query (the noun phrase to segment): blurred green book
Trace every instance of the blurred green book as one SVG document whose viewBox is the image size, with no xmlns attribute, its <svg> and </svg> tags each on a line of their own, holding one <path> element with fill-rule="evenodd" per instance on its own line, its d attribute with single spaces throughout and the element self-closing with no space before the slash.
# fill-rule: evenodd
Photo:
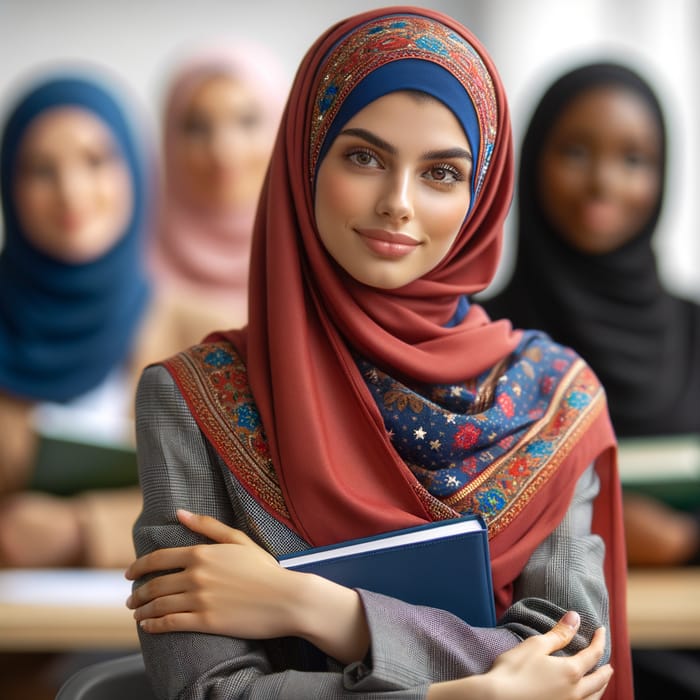
<svg viewBox="0 0 700 700">
<path fill-rule="evenodd" d="M 689 511 L 700 511 L 700 435 L 688 435 L 619 439 L 618 447 L 620 479 L 624 490 L 643 493 L 654 497 L 678 509 Z"/>
<path fill-rule="evenodd" d="M 59 495 L 71 495 L 90 489 L 118 488 L 137 485 L 138 481 L 136 454 L 135 448 L 129 446 L 97 442 L 91 442 L 53 435 L 39 434 L 38 446 L 33 476 L 29 488 Z"/>
</svg>

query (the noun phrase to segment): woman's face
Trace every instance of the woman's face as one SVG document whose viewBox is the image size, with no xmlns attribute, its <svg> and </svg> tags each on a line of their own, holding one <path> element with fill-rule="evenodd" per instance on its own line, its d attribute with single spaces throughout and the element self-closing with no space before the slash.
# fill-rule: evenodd
<svg viewBox="0 0 700 700">
<path fill-rule="evenodd" d="M 25 131 L 18 152 L 18 172 L 15 180 L 14 193 L 17 215 L 27 237 L 36 248 L 57 259 L 76 264 L 94 260 L 109 250 L 123 234 L 127 227 L 133 211 L 133 191 L 129 169 L 106 124 L 89 111 L 74 107 L 59 107 L 51 110 L 36 118 Z"/>
<path fill-rule="evenodd" d="M 184 190 L 193 204 L 212 211 L 238 205 L 248 206 L 257 200 L 272 149 L 272 139 L 262 106 L 254 92 L 243 83 L 224 76 L 214 76 L 201 83 L 192 95 L 177 126 L 173 149 L 173 163 Z"/>
<path fill-rule="evenodd" d="M 539 165 L 538 179 L 539 197 L 546 216 L 567 242 L 582 252 L 597 255 L 614 251 L 636 236 L 649 220 L 656 208 L 661 189 L 661 138 L 654 114 L 643 98 L 630 90 L 607 86 L 591 89 L 572 100 L 559 116 L 544 145 Z"/>
<path fill-rule="evenodd" d="M 472 155 L 465 133 L 453 113 L 438 100 L 404 92 L 395 92 L 375 100 L 350 119 L 333 142 L 319 168 L 316 182 L 315 213 L 319 235 L 327 251 L 346 272 L 362 283 L 382 289 L 399 288 L 425 275 L 442 261 L 455 241 L 469 208 Z"/>
</svg>

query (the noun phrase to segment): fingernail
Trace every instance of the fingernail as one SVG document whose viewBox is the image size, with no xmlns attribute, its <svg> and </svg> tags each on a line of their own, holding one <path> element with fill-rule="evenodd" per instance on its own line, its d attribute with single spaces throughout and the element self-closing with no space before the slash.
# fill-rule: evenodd
<svg viewBox="0 0 700 700">
<path fill-rule="evenodd" d="M 193 513 L 185 509 L 179 508 L 175 511 L 177 515 L 182 515 L 186 517 L 189 517 L 194 515 Z"/>
<path fill-rule="evenodd" d="M 580 618 L 577 612 L 573 611 L 569 611 L 561 618 L 560 622 L 572 628 L 576 630 L 580 622 Z"/>
</svg>

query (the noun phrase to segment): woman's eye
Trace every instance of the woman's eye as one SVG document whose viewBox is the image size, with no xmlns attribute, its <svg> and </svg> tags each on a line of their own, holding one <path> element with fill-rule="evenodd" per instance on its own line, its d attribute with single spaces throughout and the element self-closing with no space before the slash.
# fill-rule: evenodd
<svg viewBox="0 0 700 700">
<path fill-rule="evenodd" d="M 211 130 L 211 125 L 205 120 L 197 118 L 187 118 L 182 125 L 182 132 L 188 137 L 198 139 L 205 139 L 209 137 Z"/>
<path fill-rule="evenodd" d="M 443 184 L 452 184 L 464 180 L 462 173 L 456 168 L 449 165 L 445 164 L 432 167 L 426 173 L 428 179 Z"/>
<path fill-rule="evenodd" d="M 624 161 L 627 166 L 636 168 L 650 165 L 651 163 L 650 159 L 643 154 L 639 152 L 628 152 L 624 154 Z"/>
<path fill-rule="evenodd" d="M 48 163 L 43 163 L 37 162 L 27 164 L 22 167 L 21 172 L 23 177 L 39 180 L 50 180 L 56 177 L 56 168 L 52 165 Z"/>
<path fill-rule="evenodd" d="M 357 150 L 351 152 L 347 155 L 348 159 L 353 163 L 362 167 L 379 167 L 380 165 L 378 158 L 371 152 L 364 150 Z"/>
<path fill-rule="evenodd" d="M 586 159 L 588 152 L 586 148 L 579 144 L 571 143 L 562 145 L 559 149 L 560 155 L 566 159 L 577 161 L 582 161 Z"/>
<path fill-rule="evenodd" d="M 105 151 L 101 152 L 97 152 L 87 155 L 85 160 L 88 165 L 89 166 L 94 169 L 98 169 L 113 162 L 116 158 L 116 154 L 112 151 Z"/>
<path fill-rule="evenodd" d="M 246 130 L 252 130 L 258 128 L 263 121 L 261 113 L 251 111 L 240 115 L 234 120 L 235 124 Z"/>
</svg>

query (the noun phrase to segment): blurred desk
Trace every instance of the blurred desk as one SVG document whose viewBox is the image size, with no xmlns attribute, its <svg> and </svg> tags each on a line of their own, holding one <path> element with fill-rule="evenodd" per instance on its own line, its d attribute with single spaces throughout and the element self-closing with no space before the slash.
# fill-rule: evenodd
<svg viewBox="0 0 700 700">
<path fill-rule="evenodd" d="M 124 578 L 122 570 L 58 570 L 0 570 L 0 650 L 9 651 L 110 650 L 135 650 L 139 648 L 136 626 L 131 612 L 124 606 L 132 585 Z"/>
<path fill-rule="evenodd" d="M 139 648 L 135 622 L 124 604 L 132 586 L 124 579 L 122 571 L 58 570 L 0 570 L 0 651 L 38 651 L 120 649 L 130 650 Z M 628 619 L 631 642 L 636 648 L 663 647 L 700 648 L 700 567 L 668 570 L 638 569 L 630 571 L 628 582 Z"/>
<path fill-rule="evenodd" d="M 628 624 L 631 643 L 635 648 L 668 647 L 700 648 L 700 566 L 672 569 L 633 569 L 629 572 L 628 583 Z"/>
</svg>

